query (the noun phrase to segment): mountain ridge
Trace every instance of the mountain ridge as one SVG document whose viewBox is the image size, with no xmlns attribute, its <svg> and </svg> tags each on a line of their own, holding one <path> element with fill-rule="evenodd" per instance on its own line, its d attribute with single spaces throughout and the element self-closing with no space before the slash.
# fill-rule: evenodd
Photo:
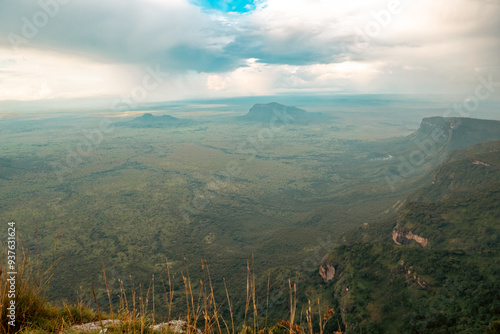
<svg viewBox="0 0 500 334">
<path fill-rule="evenodd" d="M 423 118 L 418 129 L 414 134 L 410 135 L 410 139 L 420 141 L 427 139 L 435 142 L 435 144 L 448 144 L 451 149 L 459 149 L 487 141 L 500 140 L 500 121 L 473 118 L 455 117 L 447 117 L 436 116 Z"/>
</svg>

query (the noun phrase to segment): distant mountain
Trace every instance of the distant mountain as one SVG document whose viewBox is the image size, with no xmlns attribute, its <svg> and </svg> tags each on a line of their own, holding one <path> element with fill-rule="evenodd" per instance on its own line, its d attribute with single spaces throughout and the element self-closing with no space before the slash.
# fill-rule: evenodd
<svg viewBox="0 0 500 334">
<path fill-rule="evenodd" d="M 283 123 L 288 124 L 307 124 L 311 122 L 325 118 L 325 116 L 320 113 L 312 113 L 299 108 L 287 106 L 274 102 L 266 104 L 255 104 L 246 115 L 238 117 L 238 120 L 256 122 L 275 122 L 279 124 Z"/>
<path fill-rule="evenodd" d="M 323 259 L 319 272 L 338 301 L 346 333 L 486 333 L 490 324 L 500 319 L 500 204 L 500 141 L 492 141 L 453 152 L 435 172 L 432 181 L 409 196 L 400 207 L 397 220 L 359 227 L 347 237 L 348 244 L 335 248 Z M 462 132 L 456 132 L 472 141 L 480 135 L 473 135 L 469 130 L 482 124 L 486 125 L 484 132 L 488 137 L 494 133 L 488 133 L 491 123 L 466 120 L 462 125 Z M 425 123 L 424 127 L 442 126 L 446 128 L 450 123 L 434 118 L 432 123 Z M 455 123 L 448 128 L 453 131 Z"/>
<path fill-rule="evenodd" d="M 117 123 L 119 125 L 137 128 L 153 128 L 176 127 L 183 126 L 192 124 L 194 122 L 191 120 L 180 119 L 169 115 L 154 116 L 152 113 L 147 113 L 130 121 Z"/>
</svg>

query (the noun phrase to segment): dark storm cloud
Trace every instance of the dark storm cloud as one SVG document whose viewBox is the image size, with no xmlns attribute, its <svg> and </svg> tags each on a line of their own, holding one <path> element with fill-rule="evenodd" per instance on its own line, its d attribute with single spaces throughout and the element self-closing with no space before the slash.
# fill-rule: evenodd
<svg viewBox="0 0 500 334">
<path fill-rule="evenodd" d="M 98 1 L 94 0 L 61 2 L 54 0 L 30 1 L 22 0 L 13 2 L 1 1 L 0 6 L 0 45 L 11 47 L 29 47 L 81 54 L 105 62 L 138 64 L 145 63 L 149 64 L 153 63 L 168 66 L 169 71 L 180 71 L 193 70 L 203 72 L 210 72 L 231 70 L 239 66 L 238 59 L 222 51 L 218 46 L 207 42 L 219 27 L 218 23 L 211 20 L 195 6 L 183 1 L 169 1 L 165 5 L 153 2 L 136 0 L 122 1 Z"/>
<path fill-rule="evenodd" d="M 208 12 L 186 0 L 38 0 L 0 0 L 0 46 L 9 47 L 13 45 L 80 54 L 98 62 L 121 63 L 136 65 L 161 65 L 165 71 L 174 72 L 196 71 L 201 72 L 228 72 L 245 65 L 250 57 L 260 63 L 280 65 L 304 65 L 338 63 L 346 60 L 368 62 L 404 63 L 409 65 L 431 68 L 437 64 L 451 72 L 473 62 L 475 67 L 494 66 L 498 64 L 499 44 L 498 33 L 500 26 L 498 1 L 469 0 L 448 1 L 437 4 L 429 0 L 403 6 L 402 13 L 392 16 L 390 24 L 380 27 L 380 33 L 367 39 L 366 24 L 378 24 L 373 12 L 386 11 L 387 1 L 383 0 L 370 2 L 370 9 L 366 9 L 367 2 L 353 0 L 353 4 L 317 2 L 269 0 L 269 8 L 261 7 L 247 14 Z M 295 8 L 311 8 L 315 4 L 314 11 L 286 11 Z"/>
<path fill-rule="evenodd" d="M 0 1 L 0 45 L 7 46 L 29 47 L 80 54 L 101 62 L 139 64 L 157 64 L 162 65 L 172 72 L 178 71 L 219 72 L 230 71 L 245 65 L 245 59 L 257 58 L 260 63 L 302 65 L 336 62 L 341 60 L 352 37 L 325 40 L 317 39 L 321 29 L 313 31 L 299 27 L 294 28 L 288 27 L 285 36 L 268 37 L 267 28 L 254 24 L 231 25 L 213 18 L 196 6 L 184 0 L 170 0 L 163 3 L 143 0 L 120 1 L 116 0 L 101 1 L 93 0 L 80 1 L 74 0 Z M 45 25 L 43 21 L 44 16 L 49 18 Z"/>
<path fill-rule="evenodd" d="M 322 64 L 332 63 L 342 61 L 345 54 L 349 52 L 348 46 L 353 37 L 338 37 L 329 41 L 318 43 L 314 35 L 306 31 L 294 31 L 284 37 L 273 39 L 266 38 L 265 33 L 258 34 L 254 32 L 242 32 L 236 37 L 234 41 L 228 44 L 224 49 L 226 53 L 242 59 L 255 58 L 261 63 L 276 64 L 301 65 Z"/>
</svg>

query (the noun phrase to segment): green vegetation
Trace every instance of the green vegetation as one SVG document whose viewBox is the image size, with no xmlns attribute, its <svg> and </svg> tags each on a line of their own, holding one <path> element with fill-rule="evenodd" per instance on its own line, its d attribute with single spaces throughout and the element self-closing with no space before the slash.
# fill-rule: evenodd
<svg viewBox="0 0 500 334">
<path fill-rule="evenodd" d="M 372 227 L 359 228 L 348 238 L 353 241 L 356 236 L 363 235 L 364 243 L 354 243 L 334 249 L 325 261 L 334 265 L 338 275 L 331 284 L 343 314 L 344 324 L 350 333 L 485 333 L 489 326 L 491 331 L 499 319 L 500 309 L 500 227 L 498 223 L 500 216 L 500 181 L 500 161 L 498 151 L 500 141 L 483 144 L 453 153 L 445 164 L 438 169 L 431 184 L 410 195 L 398 214 L 397 223 L 389 222 Z M 389 238 L 392 227 L 397 231 L 410 232 L 428 240 L 424 248 L 415 241 L 395 239 L 407 245 L 397 245 Z M 374 232 L 382 226 L 383 235 Z M 476 161 L 487 161 L 487 165 L 480 164 Z"/>
<path fill-rule="evenodd" d="M 27 251 L 23 251 L 17 258 L 18 262 L 15 278 L 15 289 L 12 290 L 9 278 L 13 276 L 8 275 L 7 271 L 0 271 L 0 332 L 5 333 L 55 333 L 67 328 L 71 323 L 81 323 L 95 321 L 99 318 L 98 313 L 93 309 L 80 303 L 68 304 L 57 306 L 48 303 L 45 297 L 47 287 L 52 276 L 52 266 L 42 272 L 37 256 L 31 258 Z M 13 311 L 15 318 L 8 317 L 12 314 L 8 308 L 11 300 L 15 300 L 15 307 Z M 5 261 L 6 254 L 2 254 L 2 261 Z"/>
<path fill-rule="evenodd" d="M 181 291 L 174 288 L 169 269 L 167 282 L 162 282 L 163 292 L 161 296 L 155 295 L 155 278 L 154 275 L 146 291 L 140 286 L 134 286 L 128 291 L 121 281 L 119 295 L 113 295 L 107 277 L 106 268 L 102 268 L 108 301 L 106 305 L 99 304 L 93 284 L 91 289 L 95 301 L 92 307 L 80 301 L 76 304 L 57 306 L 53 306 L 45 300 L 45 292 L 50 280 L 52 267 L 41 274 L 38 262 L 32 263 L 28 253 L 23 253 L 21 264 L 16 268 L 15 311 L 10 313 L 5 305 L 10 305 L 12 290 L 4 272 L 0 273 L 0 330 L 4 333 L 92 333 L 104 330 L 109 333 L 174 333 L 174 325 L 170 321 L 177 317 L 183 319 L 182 330 L 187 333 L 197 333 L 201 330 L 204 334 L 215 333 L 310 333 L 308 334 L 330 332 L 333 327 L 332 320 L 337 320 L 337 333 L 341 333 L 339 320 L 334 311 L 318 299 L 316 303 L 307 302 L 307 306 L 298 304 L 297 281 L 288 280 L 289 304 L 288 320 L 274 321 L 269 316 L 269 309 L 277 302 L 270 294 L 268 278 L 265 314 L 260 314 L 262 302 L 257 299 L 255 270 L 247 263 L 246 294 L 244 317 L 242 323 L 236 323 L 230 296 L 224 281 L 225 299 L 216 301 L 213 284 L 208 265 L 202 261 L 203 278 L 198 283 L 192 281 L 189 272 L 182 274 L 183 286 Z M 168 322 L 172 327 L 167 326 L 166 321 L 159 325 L 155 305 L 160 298 L 165 298 L 168 305 Z M 172 314 L 173 299 L 181 299 L 186 304 L 182 314 Z M 103 306 L 109 311 L 103 313 Z"/>
<path fill-rule="evenodd" d="M 227 118 L 198 124 L 190 123 L 173 126 L 101 127 L 94 118 L 82 118 L 79 124 L 61 118 L 50 123 L 19 123 L 0 132 L 0 215 L 7 221 L 16 221 L 20 239 L 28 250 L 39 253 L 41 267 L 50 267 L 58 233 L 58 264 L 51 269 L 51 284 L 45 287 L 47 300 L 32 298 L 36 312 L 26 312 L 33 320 L 39 313 L 56 324 L 35 327 L 45 331 L 95 317 L 120 317 L 126 323 L 133 312 L 133 326 L 145 327 L 174 318 L 192 319 L 198 328 L 205 328 L 203 314 L 210 314 L 211 328 L 233 321 L 239 332 L 245 323 L 251 331 L 273 328 L 273 332 L 289 331 L 295 322 L 306 332 L 320 332 L 319 315 L 329 305 L 336 313 L 330 317 L 324 331 L 385 333 L 456 332 L 482 332 L 494 329 L 498 305 L 498 218 L 499 182 L 498 141 L 450 153 L 454 145 L 444 145 L 425 157 L 425 162 L 391 188 L 386 179 L 388 172 L 398 176 L 399 157 L 407 157 L 418 147 L 413 140 L 420 135 L 372 141 L 366 140 L 410 133 L 399 125 L 369 123 L 377 117 L 362 118 L 340 113 L 328 123 L 288 124 L 270 136 L 267 124 L 237 121 Z M 338 270 L 333 281 L 325 284 L 318 275 L 318 267 L 325 254 L 335 246 L 328 259 Z M 394 227 L 401 233 L 411 232 L 428 240 L 426 248 L 402 237 L 403 245 L 396 245 L 390 237 Z M 145 309 L 130 307 L 132 294 L 139 298 L 141 292 Z M 298 303 L 295 320 L 291 316 L 290 291 Z M 247 260 L 254 253 L 255 262 L 249 275 Z M 89 307 L 87 316 L 77 312 L 79 305 Z M 185 300 L 186 282 L 194 302 Z M 211 311 L 199 311 L 205 300 Z M 432 172 L 450 154 L 448 162 Z M 157 296 L 152 310 L 152 295 Z"/>
<path fill-rule="evenodd" d="M 226 277 L 229 292 L 240 300 L 244 299 L 238 283 L 245 280 L 245 261 L 253 251 L 257 262 L 257 272 L 265 275 L 265 269 L 283 266 L 297 266 L 297 259 L 313 259 L 307 268 L 313 271 L 336 237 L 353 225 L 375 221 L 401 197 L 401 192 L 391 192 L 385 182 L 384 175 L 389 161 L 372 161 L 364 156 L 364 143 L 355 136 L 364 135 L 347 127 L 342 130 L 330 131 L 330 124 L 303 126 L 287 125 L 268 142 L 253 142 L 265 126 L 261 124 L 250 125 L 215 123 L 183 128 L 136 128 L 114 127 L 112 131 L 99 133 L 99 121 L 88 119 L 76 125 L 67 121 L 61 121 L 27 130 L 7 129 L 1 133 L 1 144 L 7 166 L 0 173 L 5 176 L 0 182 L 2 209 L 1 216 L 18 223 L 20 237 L 30 250 L 36 237 L 42 263 L 50 262 L 56 233 L 60 233 L 58 253 L 61 259 L 49 288 L 49 301 L 76 301 L 78 287 L 83 286 L 81 298 L 90 303 L 93 299 L 90 290 L 90 278 L 96 283 L 98 299 L 106 299 L 100 267 L 103 261 L 109 271 L 110 283 L 114 291 L 119 291 L 118 279 L 128 284 L 131 274 L 134 282 L 146 285 L 153 274 L 160 278 L 165 272 L 165 258 L 169 259 L 174 273 L 182 270 L 184 256 L 190 261 L 193 275 L 201 276 L 196 265 L 202 259 L 207 259 L 216 274 L 214 281 L 222 282 L 222 274 Z M 236 163 L 238 172 L 226 180 L 225 176 L 230 163 Z M 187 210 L 189 221 L 184 219 L 183 205 L 195 208 L 194 214 Z M 165 305 L 159 305 L 159 312 L 166 312 Z M 80 145 L 86 154 L 76 154 Z M 343 127 L 341 120 L 336 120 L 336 126 Z"/>
</svg>

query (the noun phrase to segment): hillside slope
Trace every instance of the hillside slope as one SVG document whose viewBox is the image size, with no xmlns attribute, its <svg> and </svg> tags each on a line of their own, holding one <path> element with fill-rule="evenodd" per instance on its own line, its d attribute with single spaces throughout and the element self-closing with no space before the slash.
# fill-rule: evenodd
<svg viewBox="0 0 500 334">
<path fill-rule="evenodd" d="M 363 242 L 354 243 L 333 249 L 323 260 L 322 267 L 334 267 L 335 273 L 328 287 L 339 301 L 345 328 L 348 333 L 485 333 L 490 323 L 500 319 L 500 209 L 500 140 L 482 144 L 452 153 L 445 163 L 436 171 L 432 182 L 409 196 L 400 211 L 396 221 L 385 222 L 377 226 L 365 226 L 355 232 Z"/>
</svg>

